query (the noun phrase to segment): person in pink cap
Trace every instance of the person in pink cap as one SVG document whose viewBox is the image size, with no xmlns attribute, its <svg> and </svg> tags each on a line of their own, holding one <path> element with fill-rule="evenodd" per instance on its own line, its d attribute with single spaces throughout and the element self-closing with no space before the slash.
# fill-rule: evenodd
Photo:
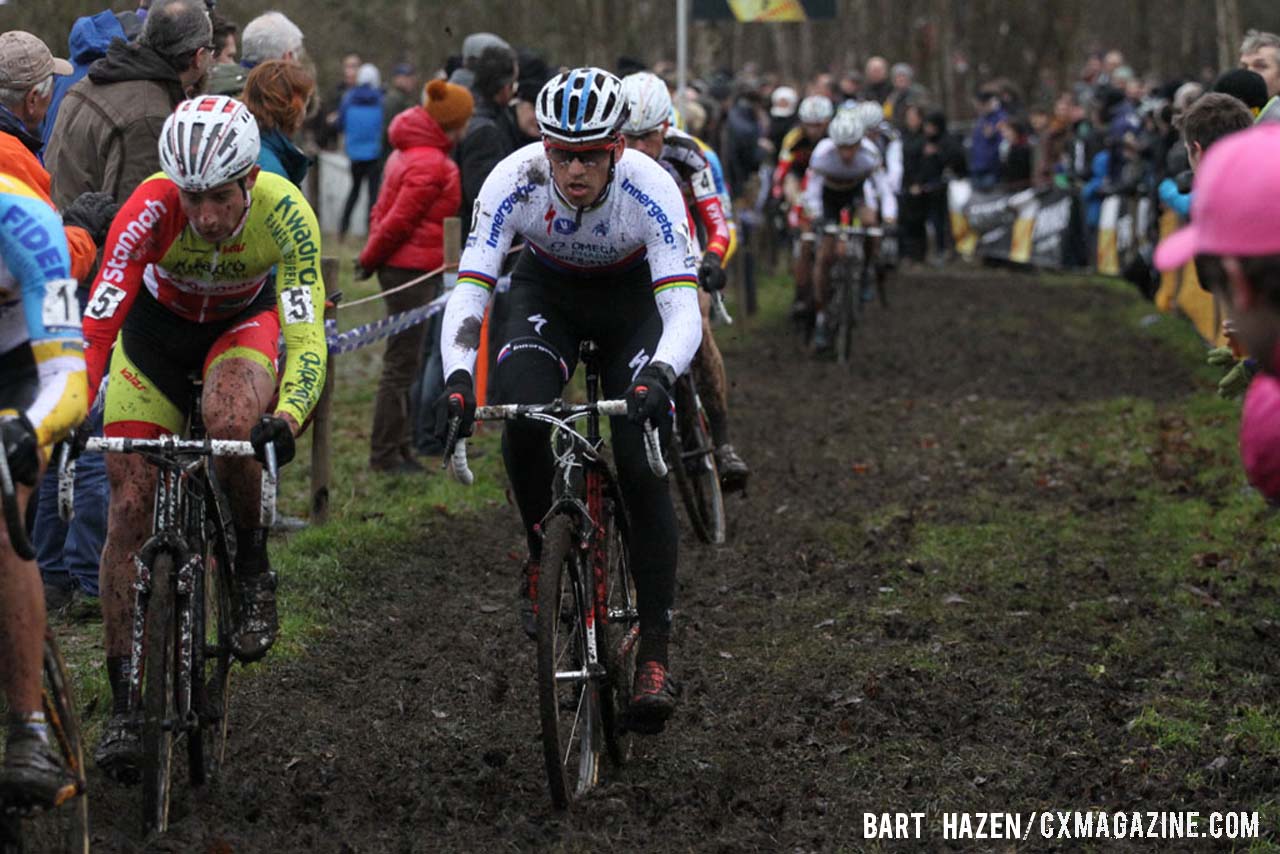
<svg viewBox="0 0 1280 854">
<path fill-rule="evenodd" d="M 1280 125 L 1267 123 L 1236 133 L 1217 142 L 1199 164 L 1194 181 L 1190 224 L 1166 238 L 1158 245 L 1154 261 L 1161 271 L 1171 270 L 1195 259 L 1202 284 L 1223 301 L 1239 341 L 1247 353 L 1256 360 L 1261 373 L 1249 387 L 1241 420 L 1241 454 L 1249 481 L 1270 501 L 1280 501 L 1280 352 L 1280 231 L 1276 219 L 1276 200 L 1280 195 Z"/>
</svg>

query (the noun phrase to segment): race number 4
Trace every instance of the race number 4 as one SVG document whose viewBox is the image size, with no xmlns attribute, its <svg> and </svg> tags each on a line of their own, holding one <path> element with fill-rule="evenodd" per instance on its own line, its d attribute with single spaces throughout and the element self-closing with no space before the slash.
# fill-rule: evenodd
<svg viewBox="0 0 1280 854">
<path fill-rule="evenodd" d="M 113 285 L 103 283 L 99 286 L 90 299 L 86 315 L 90 318 L 96 320 L 104 320 L 112 317 L 126 296 L 126 292 L 122 289 Z"/>
<path fill-rule="evenodd" d="M 72 279 L 56 279 L 45 282 L 45 291 L 42 307 L 42 323 L 47 329 L 60 328 L 80 328 L 79 306 L 76 293 L 77 282 Z"/>
<path fill-rule="evenodd" d="M 285 324 L 306 323 L 313 323 L 315 319 L 314 309 L 309 288 L 301 286 L 286 289 L 281 292 L 281 297 L 285 312 Z"/>
</svg>

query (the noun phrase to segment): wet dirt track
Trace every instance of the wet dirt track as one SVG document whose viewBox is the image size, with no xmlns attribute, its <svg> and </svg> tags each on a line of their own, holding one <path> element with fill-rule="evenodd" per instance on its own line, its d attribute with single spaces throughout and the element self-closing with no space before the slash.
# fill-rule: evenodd
<svg viewBox="0 0 1280 854">
<path fill-rule="evenodd" d="M 136 837 L 138 793 L 94 779 L 95 852 L 210 852 L 649 851 L 862 850 L 862 810 L 1015 809 L 1033 804 L 1172 803 L 1180 792 L 1112 774 L 1112 752 L 1125 749 L 1132 710 L 1121 683 L 1091 681 L 1066 663 L 1089 647 L 1091 628 L 1050 638 L 1010 613 L 1006 592 L 962 590 L 969 616 L 943 626 L 878 606 L 919 523 L 966 520 L 956 506 L 992 493 L 1037 508 L 1044 493 L 1009 464 L 1002 424 L 1110 396 L 1129 395 L 1166 404 L 1194 391 L 1190 374 L 1157 343 L 1113 319 L 1128 296 L 1092 285 L 1042 287 L 1031 277 L 973 273 L 899 277 L 891 312 L 875 311 L 854 372 L 805 360 L 787 327 L 757 328 L 726 356 L 733 391 L 734 441 L 756 471 L 746 498 L 730 500 L 730 543 L 718 550 L 683 541 L 673 666 L 685 686 L 684 701 L 666 735 L 639 742 L 632 764 L 565 816 L 547 805 L 537 730 L 533 645 L 519 632 L 514 608 L 519 538 L 515 511 L 436 521 L 395 565 L 365 567 L 347 618 L 299 657 L 242 679 L 233 700 L 232 764 L 223 778 L 198 796 L 180 784 L 171 833 L 146 842 Z M 1084 514 L 1123 497 L 1113 481 L 1065 495 Z M 1080 592 L 1073 578 L 1044 592 L 1041 609 Z M 946 662 L 942 669 L 919 663 L 921 655 Z"/>
</svg>

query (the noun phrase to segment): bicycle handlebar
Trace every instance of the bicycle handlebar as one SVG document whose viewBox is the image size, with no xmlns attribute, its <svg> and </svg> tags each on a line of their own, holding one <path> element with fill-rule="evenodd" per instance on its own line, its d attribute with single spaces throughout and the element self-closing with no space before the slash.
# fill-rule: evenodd
<svg viewBox="0 0 1280 854">
<path fill-rule="evenodd" d="M 569 421 L 594 412 L 603 416 L 625 416 L 627 412 L 626 400 L 607 400 L 591 404 L 567 404 L 560 400 L 547 404 L 513 404 L 477 407 L 474 421 L 513 420 L 523 418 L 543 421 L 567 428 Z M 449 423 L 449 437 L 455 439 L 452 452 L 446 452 L 444 465 L 461 484 L 468 486 L 474 482 L 474 474 L 469 468 L 466 451 L 466 439 L 457 436 L 460 419 L 455 416 Z M 650 469 L 657 478 L 665 478 L 669 472 L 662 454 L 658 430 L 649 422 L 643 426 L 646 456 Z"/>
<path fill-rule="evenodd" d="M 83 451 L 102 453 L 131 453 L 154 454 L 170 459 L 183 456 L 234 457 L 255 457 L 255 448 L 249 441 L 212 439 L 186 440 L 171 435 L 156 439 L 142 439 L 118 437 L 91 438 L 86 441 Z M 260 521 L 268 528 L 275 522 L 278 487 L 278 468 L 274 445 L 268 444 L 266 450 L 267 463 L 264 467 L 261 488 Z M 75 462 L 65 450 L 59 460 L 59 514 L 65 522 L 73 517 Z"/>
<path fill-rule="evenodd" d="M 35 551 L 27 535 L 25 521 L 19 511 L 15 485 L 12 478 L 6 455 L 0 447 L 0 499 L 3 503 L 3 510 L 10 543 L 17 556 L 25 561 L 35 560 Z"/>
</svg>

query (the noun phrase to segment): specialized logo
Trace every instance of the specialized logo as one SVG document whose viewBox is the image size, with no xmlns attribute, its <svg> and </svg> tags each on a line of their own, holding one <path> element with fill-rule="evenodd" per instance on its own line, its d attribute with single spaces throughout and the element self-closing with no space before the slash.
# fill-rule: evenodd
<svg viewBox="0 0 1280 854">
<path fill-rule="evenodd" d="M 634 381 L 640 371 L 648 364 L 650 357 L 643 348 L 636 353 L 628 363 L 628 366 L 632 368 L 632 380 Z"/>
<path fill-rule="evenodd" d="M 526 319 L 534 325 L 535 333 L 540 335 L 543 327 L 547 324 L 547 319 L 540 314 L 534 314 Z"/>
</svg>

